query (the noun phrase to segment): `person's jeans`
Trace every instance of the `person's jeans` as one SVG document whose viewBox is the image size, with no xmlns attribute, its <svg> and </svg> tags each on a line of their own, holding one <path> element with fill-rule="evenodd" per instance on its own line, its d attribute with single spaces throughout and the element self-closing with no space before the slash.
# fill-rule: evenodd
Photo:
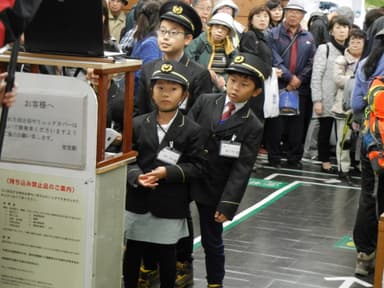
<svg viewBox="0 0 384 288">
<path fill-rule="evenodd" d="M 206 266 L 207 280 L 209 284 L 222 284 L 224 277 L 225 271 L 224 267 L 225 263 L 224 246 L 222 237 L 223 227 L 222 223 L 219 223 L 214 220 L 214 215 L 216 211 L 216 206 L 207 206 L 197 203 L 197 206 L 199 213 L 201 236 L 202 245 L 204 249 L 205 255 L 205 262 Z"/>
</svg>

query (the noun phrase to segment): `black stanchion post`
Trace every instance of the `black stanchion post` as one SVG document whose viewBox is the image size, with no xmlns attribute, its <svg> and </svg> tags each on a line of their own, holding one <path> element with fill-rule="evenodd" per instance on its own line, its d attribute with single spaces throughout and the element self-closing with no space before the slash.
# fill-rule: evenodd
<svg viewBox="0 0 384 288">
<path fill-rule="evenodd" d="M 18 53 L 20 45 L 20 39 L 18 39 L 14 41 L 11 55 L 10 60 L 7 71 L 8 71 L 8 75 L 6 79 L 6 86 L 5 93 L 11 91 L 14 85 L 15 75 L 17 65 L 17 61 Z M 0 121 L 0 161 L 1 159 L 2 151 L 5 132 L 8 114 L 8 107 L 3 106 Z"/>
</svg>

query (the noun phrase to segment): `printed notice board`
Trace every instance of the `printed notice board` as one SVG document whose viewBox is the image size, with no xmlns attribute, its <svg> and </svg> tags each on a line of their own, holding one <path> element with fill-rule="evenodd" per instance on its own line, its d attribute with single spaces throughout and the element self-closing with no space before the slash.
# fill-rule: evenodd
<svg viewBox="0 0 384 288">
<path fill-rule="evenodd" d="M 70 77 L 24 73 L 17 73 L 18 94 L 15 105 L 9 109 L 7 125 L 2 156 L 0 163 L 0 288 L 87 288 L 92 286 L 93 253 L 95 219 L 94 210 L 96 195 L 95 183 L 97 119 L 97 102 L 95 93 L 86 82 Z"/>
</svg>

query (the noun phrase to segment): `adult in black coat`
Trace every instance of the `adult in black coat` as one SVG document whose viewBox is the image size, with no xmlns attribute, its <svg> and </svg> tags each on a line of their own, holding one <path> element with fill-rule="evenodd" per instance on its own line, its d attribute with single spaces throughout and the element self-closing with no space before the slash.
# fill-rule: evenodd
<svg viewBox="0 0 384 288">
<path fill-rule="evenodd" d="M 240 52 L 252 53 L 258 56 L 265 61 L 267 65 L 272 66 L 272 53 L 271 49 L 268 44 L 267 40 L 265 36 L 265 32 L 269 25 L 270 21 L 270 12 L 266 6 L 259 6 L 255 7 L 249 12 L 248 19 L 247 31 L 243 33 L 240 42 L 239 48 Z M 259 21 L 255 27 L 254 20 L 255 15 L 264 15 L 268 16 L 269 20 L 262 23 Z"/>
<path fill-rule="evenodd" d="M 265 36 L 265 32 L 269 25 L 271 17 L 267 6 L 258 6 L 251 9 L 248 16 L 248 21 L 247 32 L 244 32 L 242 36 L 240 41 L 239 48 L 240 52 L 245 52 L 254 54 L 258 56 L 265 61 L 268 66 L 272 66 L 272 52 L 269 46 Z M 253 97 L 250 101 L 250 105 L 253 111 L 260 120 L 264 121 L 264 113 L 263 109 L 264 103 L 264 88 L 262 92 L 258 97 Z M 269 21 L 260 22 L 261 17 L 260 17 L 255 21 L 256 16 L 264 16 Z"/>
</svg>

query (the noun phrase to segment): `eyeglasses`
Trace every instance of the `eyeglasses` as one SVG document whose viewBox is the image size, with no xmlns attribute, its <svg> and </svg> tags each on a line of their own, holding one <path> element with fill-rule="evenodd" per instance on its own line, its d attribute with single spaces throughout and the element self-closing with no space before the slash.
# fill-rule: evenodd
<svg viewBox="0 0 384 288">
<path fill-rule="evenodd" d="M 169 37 L 171 38 L 175 38 L 180 34 L 186 35 L 186 33 L 184 32 L 179 31 L 175 30 L 169 30 L 163 29 L 159 29 L 157 32 L 158 35 L 162 36 L 166 36 L 168 34 Z"/>
</svg>

